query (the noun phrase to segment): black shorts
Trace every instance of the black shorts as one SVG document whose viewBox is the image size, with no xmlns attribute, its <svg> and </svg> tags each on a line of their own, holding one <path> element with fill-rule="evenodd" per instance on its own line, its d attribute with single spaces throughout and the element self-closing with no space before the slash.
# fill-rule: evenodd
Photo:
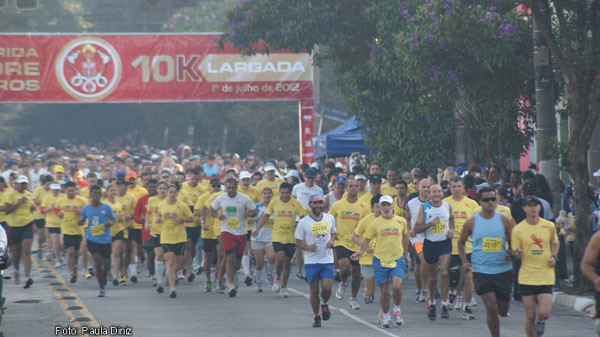
<svg viewBox="0 0 600 337">
<path fill-rule="evenodd" d="M 447 239 L 442 241 L 432 241 L 425 239 L 423 245 L 423 252 L 424 258 L 426 263 L 431 264 L 436 264 L 439 262 L 439 258 L 444 255 L 450 254 L 452 250 L 452 246 L 451 239 Z"/>
<path fill-rule="evenodd" d="M 553 285 L 529 285 L 519 284 L 519 292 L 521 296 L 532 296 L 542 294 L 552 294 L 552 291 Z"/>
<path fill-rule="evenodd" d="M 37 229 L 44 228 L 45 226 L 45 219 L 41 218 L 43 219 L 34 219 L 34 221 L 33 221 Z"/>
<path fill-rule="evenodd" d="M 457 266 L 459 266 L 459 268 L 462 264 L 462 262 L 459 255 L 451 255 L 449 265 L 449 269 L 451 269 Z M 469 263 L 471 263 L 471 253 L 467 254 L 466 253 L 466 258 Z"/>
<path fill-rule="evenodd" d="M 9 226 L 8 235 L 7 234 L 8 240 L 8 245 L 21 245 L 22 241 L 33 238 L 33 222 L 32 222 L 22 227 L 15 227 Z"/>
<path fill-rule="evenodd" d="M 211 252 L 215 251 L 216 248 L 219 243 L 218 239 L 202 239 L 203 243 L 203 245 L 202 250 L 205 252 Z"/>
<path fill-rule="evenodd" d="M 160 235 L 151 235 L 152 246 L 155 248 L 161 247 L 160 240 Z"/>
<path fill-rule="evenodd" d="M 67 249 L 70 247 L 73 247 L 75 251 L 79 251 L 81 245 L 82 239 L 82 235 L 74 235 L 64 234 L 63 236 L 64 248 Z"/>
<path fill-rule="evenodd" d="M 246 241 L 249 242 L 251 241 L 252 233 L 252 231 L 247 231 L 247 236 Z"/>
<path fill-rule="evenodd" d="M 106 259 L 110 259 L 112 252 L 112 244 L 110 243 L 103 244 L 101 243 L 97 243 L 93 241 L 89 240 L 87 240 L 87 249 L 91 255 L 98 253 L 104 258 Z"/>
<path fill-rule="evenodd" d="M 278 251 L 283 251 L 286 257 L 292 259 L 296 250 L 295 248 L 295 244 L 291 243 L 287 243 L 285 244 L 277 242 L 272 242 L 275 253 L 280 252 Z"/>
<path fill-rule="evenodd" d="M 47 227 L 48 232 L 51 234 L 61 234 L 61 228 L 59 227 Z"/>
<path fill-rule="evenodd" d="M 129 239 L 134 241 L 135 242 L 139 245 L 143 244 L 142 243 L 142 233 L 141 229 L 130 228 L 128 229 L 129 233 Z"/>
<path fill-rule="evenodd" d="M 335 249 L 338 261 L 344 258 L 348 258 L 350 261 L 351 265 L 358 266 L 359 266 L 359 261 L 351 260 L 350 256 L 356 252 L 354 252 L 342 246 L 336 246 Z"/>
<path fill-rule="evenodd" d="M 191 240 L 191 243 L 193 247 L 195 247 L 199 240 L 201 233 L 201 228 L 199 227 L 186 227 L 186 231 L 188 240 Z"/>
<path fill-rule="evenodd" d="M 154 247 L 152 241 L 153 240 L 148 240 L 144 242 L 143 241 L 142 248 L 147 252 L 153 252 Z"/>
<path fill-rule="evenodd" d="M 490 292 L 494 292 L 497 299 L 504 301 L 508 301 L 510 300 L 512 285 L 512 271 L 508 271 L 503 273 L 497 274 L 487 274 L 475 272 L 473 274 L 474 287 L 478 295 L 482 295 L 486 294 Z"/>
<path fill-rule="evenodd" d="M 161 245 L 164 253 L 172 252 L 173 253 L 177 256 L 183 256 L 184 254 L 185 249 L 186 245 L 186 242 L 180 242 L 182 243 L 170 244 L 163 244 Z"/>
<path fill-rule="evenodd" d="M 130 240 L 129 235 L 129 233 L 127 229 L 125 229 L 121 231 L 111 238 L 113 242 L 119 240 L 128 241 Z"/>
</svg>

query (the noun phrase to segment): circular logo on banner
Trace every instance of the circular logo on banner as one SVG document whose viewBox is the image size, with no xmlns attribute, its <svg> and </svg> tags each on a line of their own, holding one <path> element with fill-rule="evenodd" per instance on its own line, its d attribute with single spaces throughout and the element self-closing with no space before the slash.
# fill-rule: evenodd
<svg viewBox="0 0 600 337">
<path fill-rule="evenodd" d="M 56 75 L 58 81 L 62 88 L 71 96 L 79 100 L 86 101 L 96 101 L 104 98 L 114 91 L 120 82 L 122 70 L 121 60 L 117 52 L 112 45 L 101 39 L 93 37 L 83 37 L 71 41 L 63 47 L 58 56 L 55 67 Z"/>
</svg>

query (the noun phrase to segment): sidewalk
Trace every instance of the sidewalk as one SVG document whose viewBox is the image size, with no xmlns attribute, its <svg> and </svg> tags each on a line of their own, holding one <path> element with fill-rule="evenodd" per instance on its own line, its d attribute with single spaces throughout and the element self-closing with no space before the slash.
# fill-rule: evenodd
<svg viewBox="0 0 600 337">
<path fill-rule="evenodd" d="M 596 315 L 595 308 L 595 300 L 590 297 L 570 295 L 563 292 L 553 292 L 553 303 L 566 307 L 573 310 L 586 313 L 593 316 Z"/>
</svg>

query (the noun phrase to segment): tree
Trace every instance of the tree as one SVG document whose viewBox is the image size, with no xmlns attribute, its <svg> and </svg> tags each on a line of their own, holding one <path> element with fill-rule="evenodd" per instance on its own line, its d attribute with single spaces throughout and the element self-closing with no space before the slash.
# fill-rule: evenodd
<svg viewBox="0 0 600 337">
<path fill-rule="evenodd" d="M 568 108 L 571 117 L 569 144 L 563 164 L 574 181 L 575 193 L 576 222 L 575 261 L 581 261 L 584 250 L 592 233 L 592 225 L 589 219 L 589 197 L 588 193 L 589 173 L 587 167 L 587 154 L 594 127 L 598 121 L 600 111 L 600 0 L 573 1 L 547 0 L 529 0 L 525 3 L 531 10 L 551 52 L 554 64 L 562 77 L 562 84 L 566 87 Z M 591 290 L 591 284 L 586 281 L 576 263 L 575 272 L 575 285 L 579 290 Z"/>
<path fill-rule="evenodd" d="M 526 25 L 513 19 L 508 27 L 505 21 L 513 18 L 492 9 L 494 21 L 463 28 L 459 24 L 475 23 L 474 12 L 484 19 L 488 9 L 470 7 L 457 1 L 429 1 L 424 6 L 422 1 L 376 1 L 316 2 L 306 0 L 291 2 L 275 2 L 264 0 L 242 1 L 227 13 L 226 30 L 221 41 L 231 43 L 249 54 L 284 48 L 297 52 L 304 51 L 313 52 L 315 44 L 328 47 L 315 60 L 318 65 L 324 58 L 334 62 L 334 73 L 343 92 L 348 98 L 351 112 L 362 118 L 367 126 L 367 142 L 385 161 L 404 168 L 417 164 L 429 169 L 448 164 L 453 159 L 453 110 L 465 111 L 474 118 L 478 128 L 471 128 L 472 121 L 465 119 L 460 121 L 469 127 L 472 143 L 480 157 L 505 167 L 508 158 L 519 154 L 528 143 L 532 131 L 528 126 L 519 131 L 516 117 L 527 115 L 529 107 L 522 103 L 526 100 L 527 71 L 523 72 L 530 62 L 527 57 L 513 58 L 530 40 L 522 29 Z M 430 31 L 443 41 L 447 49 L 436 50 L 437 44 L 421 44 L 427 51 L 414 56 L 410 49 L 410 40 L 404 38 L 422 30 Z M 503 41 L 504 28 L 510 35 L 507 42 L 481 54 L 471 51 L 471 44 L 475 42 L 476 47 L 486 47 L 485 43 Z M 442 80 L 439 73 L 435 85 L 430 82 L 431 70 L 443 68 L 443 76 L 452 77 L 451 81 Z M 447 20 L 442 20 L 447 14 L 445 8 L 449 3 L 456 12 Z M 441 59 L 456 51 L 468 58 L 452 57 L 447 60 Z M 426 20 L 406 14 L 415 13 L 422 16 L 428 14 Z M 455 32 L 467 34 L 469 38 L 453 36 Z M 426 33 L 413 42 L 423 42 Z M 515 34 L 520 40 L 511 39 Z M 480 75 L 476 83 L 472 80 Z"/>
</svg>

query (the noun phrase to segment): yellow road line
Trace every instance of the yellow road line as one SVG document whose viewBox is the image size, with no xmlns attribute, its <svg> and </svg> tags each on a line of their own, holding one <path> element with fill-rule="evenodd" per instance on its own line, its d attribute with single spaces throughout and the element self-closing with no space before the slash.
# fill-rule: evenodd
<svg viewBox="0 0 600 337">
<path fill-rule="evenodd" d="M 76 321 L 72 310 L 67 310 L 68 306 L 66 300 L 63 299 L 64 293 L 68 293 L 68 295 L 73 297 L 75 304 L 81 307 L 80 311 L 84 317 L 87 317 L 91 320 L 87 321 L 90 327 L 99 327 L 100 325 L 93 315 L 89 311 L 78 295 L 73 291 L 71 289 L 60 275 L 51 266 L 49 262 L 45 260 L 44 264 L 47 269 L 56 277 L 56 281 L 62 284 L 62 286 L 68 290 L 67 292 L 58 292 L 55 287 L 49 284 L 48 285 L 49 290 L 51 291 L 58 300 L 61 307 L 66 315 L 76 328 L 82 328 L 82 322 Z M 42 266 L 34 259 L 32 259 L 33 263 L 40 274 L 41 274 Z"/>
</svg>

